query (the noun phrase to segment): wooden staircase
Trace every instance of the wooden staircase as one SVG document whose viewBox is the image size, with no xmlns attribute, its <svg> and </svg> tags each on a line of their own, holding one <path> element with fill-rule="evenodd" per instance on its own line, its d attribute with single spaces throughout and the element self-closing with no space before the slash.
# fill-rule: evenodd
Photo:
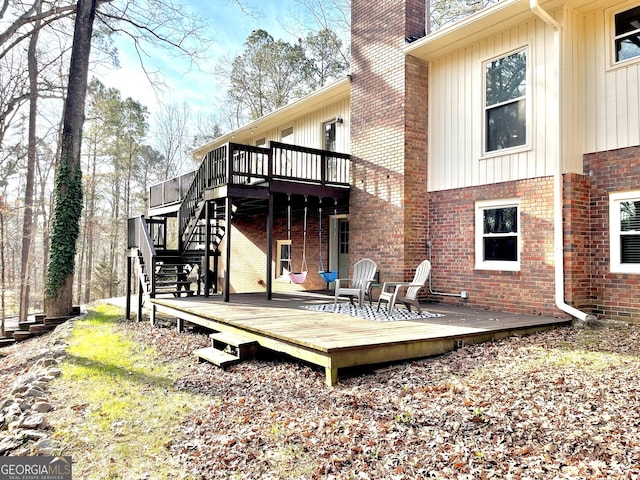
<svg viewBox="0 0 640 480">
<path fill-rule="evenodd" d="M 217 332 L 209 335 L 211 339 L 211 346 L 195 350 L 193 353 L 197 357 L 199 362 L 207 361 L 224 369 L 231 365 L 236 364 L 245 359 L 255 357 L 259 346 L 257 341 L 244 337 L 228 333 L 221 332 Z"/>
</svg>

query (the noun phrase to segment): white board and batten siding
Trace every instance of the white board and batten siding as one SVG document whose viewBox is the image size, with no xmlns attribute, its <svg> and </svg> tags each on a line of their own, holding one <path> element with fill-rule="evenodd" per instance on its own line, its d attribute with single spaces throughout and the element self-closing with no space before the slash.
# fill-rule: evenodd
<svg viewBox="0 0 640 480">
<path fill-rule="evenodd" d="M 429 182 L 430 191 L 474 186 L 549 175 L 553 174 L 554 160 L 557 156 L 558 142 L 558 125 L 555 120 L 557 108 L 557 71 L 554 67 L 554 33 L 540 21 L 534 19 L 492 36 L 430 62 L 430 80 L 429 109 L 430 113 Z M 527 146 L 484 154 L 484 62 L 524 48 L 527 48 L 527 60 L 529 67 L 527 82 Z M 554 98 L 538 94 L 541 88 L 556 92 Z"/>
<path fill-rule="evenodd" d="M 610 6 L 585 13 L 585 31 L 590 33 L 587 36 L 585 61 L 586 65 L 585 130 L 585 153 L 590 153 L 640 145 L 640 59 L 635 59 L 616 65 L 613 49 L 613 18 L 614 14 L 640 5 L 640 1 L 611 2 Z"/>
<path fill-rule="evenodd" d="M 282 141 L 282 133 L 285 129 L 293 128 L 293 138 L 289 143 L 310 148 L 323 149 L 323 126 L 325 122 L 334 121 L 338 116 L 344 121 L 336 127 L 336 151 L 343 153 L 349 153 L 349 141 L 350 137 L 349 128 L 349 98 L 347 97 L 331 104 L 305 112 L 275 124 L 271 124 L 266 128 L 257 128 L 250 133 L 246 131 L 237 133 L 233 141 L 238 143 L 255 145 L 257 140 L 265 138 L 267 144 L 271 141 Z"/>
<path fill-rule="evenodd" d="M 540 20 L 532 18 L 501 32 L 429 61 L 430 86 L 429 99 L 430 124 L 429 165 L 429 187 L 431 191 L 466 187 L 553 175 L 560 160 L 562 172 L 582 172 L 582 155 L 588 153 L 640 145 L 640 58 L 618 65 L 613 60 L 613 14 L 640 5 L 640 0 L 620 2 L 593 2 L 593 7 L 587 2 L 574 9 L 569 7 L 559 8 L 551 13 L 562 27 L 559 43 L 562 65 L 559 73 L 554 30 Z M 527 128 L 527 147 L 484 155 L 483 62 L 527 47 L 529 69 L 527 107 L 529 118 Z"/>
</svg>

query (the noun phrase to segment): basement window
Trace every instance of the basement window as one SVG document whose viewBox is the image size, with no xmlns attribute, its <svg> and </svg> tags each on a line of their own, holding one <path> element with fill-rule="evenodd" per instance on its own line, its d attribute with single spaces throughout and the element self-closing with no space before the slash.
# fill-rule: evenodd
<svg viewBox="0 0 640 480">
<path fill-rule="evenodd" d="M 519 216 L 520 208 L 518 199 L 497 200 L 476 202 L 476 269 L 519 271 L 520 268 L 520 241 Z"/>
<path fill-rule="evenodd" d="M 614 16 L 615 30 L 614 44 L 615 60 L 616 63 L 639 57 L 640 57 L 640 6 L 619 13 Z"/>
<path fill-rule="evenodd" d="M 612 273 L 640 273 L 640 190 L 635 192 L 610 193 L 610 261 Z"/>
</svg>

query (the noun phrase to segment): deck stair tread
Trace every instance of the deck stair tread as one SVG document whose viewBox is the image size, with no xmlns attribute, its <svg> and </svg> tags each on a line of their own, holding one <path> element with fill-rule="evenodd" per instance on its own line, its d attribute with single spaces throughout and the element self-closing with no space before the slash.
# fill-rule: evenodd
<svg viewBox="0 0 640 480">
<path fill-rule="evenodd" d="M 199 361 L 207 361 L 224 369 L 228 366 L 241 362 L 239 357 L 213 347 L 205 347 L 195 350 L 193 353 L 198 357 Z"/>
<path fill-rule="evenodd" d="M 211 346 L 215 348 L 229 352 L 238 356 L 239 359 L 243 359 L 253 357 L 256 355 L 258 347 L 258 342 L 255 340 L 235 334 L 224 332 L 216 332 L 209 335 L 212 343 Z"/>
<path fill-rule="evenodd" d="M 14 344 L 17 341 L 13 338 L 0 338 L 0 348 L 9 346 Z"/>
<path fill-rule="evenodd" d="M 33 334 L 39 334 L 49 332 L 55 329 L 58 326 L 55 324 L 34 324 L 29 327 L 29 332 Z"/>
</svg>

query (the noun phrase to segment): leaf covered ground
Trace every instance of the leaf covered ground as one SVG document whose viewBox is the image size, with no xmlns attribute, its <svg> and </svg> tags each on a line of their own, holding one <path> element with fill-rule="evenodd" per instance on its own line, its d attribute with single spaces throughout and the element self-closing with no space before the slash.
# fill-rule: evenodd
<svg viewBox="0 0 640 480">
<path fill-rule="evenodd" d="M 160 353 L 163 360 L 181 369 L 167 395 L 192 395 L 205 401 L 182 412 L 177 432 L 164 441 L 167 459 L 180 466 L 170 474 L 170 478 L 305 479 L 362 479 L 483 478 L 544 479 L 640 478 L 640 327 L 622 325 L 581 328 L 566 327 L 526 337 L 514 337 L 498 342 L 464 347 L 449 354 L 380 368 L 342 371 L 338 387 L 325 388 L 324 371 L 291 359 L 265 355 L 222 371 L 208 364 L 194 362 L 191 351 L 209 343 L 205 334 L 179 334 L 173 329 L 152 327 L 147 323 L 120 322 L 116 325 L 132 339 Z M 135 452 L 122 451 L 122 455 L 130 455 L 126 462 L 135 461 Z M 130 421 L 142 422 L 133 409 Z M 81 478 L 102 478 L 94 471 Z M 72 445 L 65 455 L 74 455 Z M 147 478 L 157 478 L 150 469 Z"/>
</svg>

